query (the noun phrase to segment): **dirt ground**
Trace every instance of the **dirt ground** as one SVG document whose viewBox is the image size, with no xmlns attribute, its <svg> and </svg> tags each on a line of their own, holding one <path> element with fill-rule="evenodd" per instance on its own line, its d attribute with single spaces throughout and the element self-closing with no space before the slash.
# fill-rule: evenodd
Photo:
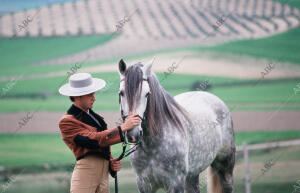
<svg viewBox="0 0 300 193">
<path fill-rule="evenodd" d="M 232 115 L 234 123 L 234 127 L 235 131 L 268 130 L 266 131 L 283 130 L 300 130 L 300 111 L 233 111 Z M 18 129 L 18 122 L 25 116 L 27 112 L 19 113 L 5 113 L 0 114 L 0 133 L 59 133 L 58 123 L 60 119 L 64 112 L 38 112 L 28 121 L 26 125 Z M 120 112 L 97 112 L 105 118 L 105 120 L 108 124 L 109 128 L 115 127 L 120 121 Z"/>
</svg>

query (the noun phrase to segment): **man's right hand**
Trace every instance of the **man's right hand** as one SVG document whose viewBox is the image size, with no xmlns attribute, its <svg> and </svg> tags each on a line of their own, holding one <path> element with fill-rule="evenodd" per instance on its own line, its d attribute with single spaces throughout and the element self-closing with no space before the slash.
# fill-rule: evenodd
<svg viewBox="0 0 300 193">
<path fill-rule="evenodd" d="M 126 118 L 124 123 L 121 126 L 122 131 L 124 132 L 130 130 L 134 127 L 140 124 L 141 122 L 140 117 L 139 119 L 138 114 L 134 114 L 130 115 Z"/>
</svg>

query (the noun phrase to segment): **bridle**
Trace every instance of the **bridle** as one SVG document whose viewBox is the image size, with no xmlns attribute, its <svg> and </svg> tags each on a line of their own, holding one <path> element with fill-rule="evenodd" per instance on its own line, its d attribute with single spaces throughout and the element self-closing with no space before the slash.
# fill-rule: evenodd
<svg viewBox="0 0 300 193">
<path fill-rule="evenodd" d="M 132 143 L 128 141 L 127 134 L 127 130 L 124 135 L 125 140 L 124 141 L 122 144 L 123 150 L 120 156 L 119 155 L 119 160 L 123 159 L 123 158 L 128 156 L 136 150 L 141 144 L 141 142 L 140 141 L 136 143 Z M 145 117 L 148 110 L 148 104 L 142 118 L 140 115 L 136 115 L 141 119 L 142 123 L 141 124 L 142 130 L 140 130 L 140 135 L 142 138 L 143 134 L 143 129 L 146 129 L 146 117 Z M 121 110 L 121 116 L 124 123 L 125 119 L 130 115 L 125 115 L 123 114 L 122 105 L 120 104 L 121 100 L 121 93 L 119 93 L 119 102 Z M 126 151 L 126 148 L 127 144 L 131 144 L 134 146 L 130 148 L 130 149 Z M 144 78 L 143 77 L 143 81 L 147 81 L 148 83 L 148 79 Z M 125 80 L 124 79 L 124 78 L 120 80 L 120 83 Z"/>
<path fill-rule="evenodd" d="M 119 160 L 123 159 L 123 158 L 128 156 L 136 150 L 141 144 L 141 142 L 133 143 L 129 142 L 128 138 L 127 137 L 127 130 L 124 135 L 124 139 L 125 139 L 123 143 L 122 144 L 123 150 L 120 156 L 119 155 Z M 146 122 L 146 116 L 145 118 L 148 109 L 147 107 L 144 113 L 142 118 L 140 115 L 136 115 L 141 119 L 142 123 L 141 125 L 142 129 L 147 129 L 145 128 Z M 121 100 L 121 93 L 119 93 L 119 102 L 121 110 L 121 116 L 124 123 L 125 119 L 130 115 L 125 115 L 123 114 L 122 105 L 120 104 Z M 130 148 L 130 149 L 126 151 L 127 144 L 131 144 L 134 146 Z M 143 130 L 140 130 L 140 135 L 142 138 L 143 134 Z M 143 81 L 148 81 L 148 79 L 143 78 Z M 124 79 L 124 78 L 120 80 L 120 83 L 125 80 Z M 147 106 L 148 108 L 148 105 Z"/>
<path fill-rule="evenodd" d="M 122 105 L 120 104 L 121 100 L 120 101 L 121 97 L 119 92 L 119 102 L 121 110 L 121 115 L 123 122 L 124 122 L 129 115 L 124 115 L 124 112 L 122 108 Z M 139 116 L 141 115 L 136 115 L 141 119 L 142 123 L 141 125 L 143 129 L 145 128 L 143 128 L 144 124 L 142 124 L 146 122 L 146 117 L 145 117 L 147 112 L 147 108 L 143 114 L 143 117 Z M 125 142 L 128 144 L 137 144 L 135 143 L 130 143 L 127 138 L 127 131 L 125 134 Z M 143 132 L 144 131 L 140 130 L 140 135 L 143 136 Z M 143 81 L 147 81 L 148 83 L 148 79 L 144 78 L 143 77 Z M 124 79 L 124 78 L 120 80 L 120 83 L 125 80 Z"/>
<path fill-rule="evenodd" d="M 118 160 L 122 160 L 123 158 L 128 156 L 132 153 L 137 150 L 137 148 L 141 146 L 141 141 L 140 141 L 136 143 L 132 143 L 128 141 L 127 134 L 127 130 L 125 133 L 124 139 L 125 138 L 124 142 L 122 144 L 122 152 L 120 156 L 119 155 Z M 146 120 L 145 116 L 148 109 L 148 104 L 142 118 L 139 114 L 138 117 L 141 119 L 142 123 L 141 125 L 142 129 L 146 129 L 142 126 L 146 124 Z M 121 97 L 119 92 L 119 102 L 121 110 L 121 116 L 124 123 L 125 119 L 130 115 L 125 115 L 123 114 L 122 105 L 120 104 L 121 100 L 120 99 Z M 117 171 L 114 177 L 115 177 L 115 193 L 118 193 L 118 184 Z M 133 147 L 126 151 L 127 144 L 133 144 Z M 141 129 L 140 131 L 140 135 L 142 138 L 143 134 L 143 132 Z M 148 83 L 148 79 L 143 78 L 143 81 L 147 81 Z M 125 80 L 123 79 L 121 79 L 120 82 L 120 83 Z"/>
</svg>

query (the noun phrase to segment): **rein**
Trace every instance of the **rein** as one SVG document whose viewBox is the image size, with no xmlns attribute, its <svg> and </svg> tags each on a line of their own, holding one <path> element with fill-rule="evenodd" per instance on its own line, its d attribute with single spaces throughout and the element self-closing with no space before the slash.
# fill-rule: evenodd
<svg viewBox="0 0 300 193">
<path fill-rule="evenodd" d="M 127 144 L 128 144 L 130 143 L 123 142 L 122 147 L 123 151 L 122 149 L 122 152 L 118 158 L 118 160 L 122 160 L 123 158 L 127 157 L 132 153 L 137 150 L 137 149 L 139 146 L 141 142 L 136 143 L 135 145 L 128 150 L 126 150 Z"/>
<path fill-rule="evenodd" d="M 127 142 L 127 140 L 125 140 L 122 144 L 122 152 L 118 158 L 119 162 L 120 161 L 124 158 L 128 156 L 135 151 L 136 151 L 139 146 L 141 142 L 136 143 L 135 145 L 128 150 L 126 151 L 127 144 L 131 144 Z M 118 182 L 117 173 L 116 171 L 115 178 L 115 193 L 118 193 Z M 124 138 L 126 139 L 126 137 Z"/>
</svg>

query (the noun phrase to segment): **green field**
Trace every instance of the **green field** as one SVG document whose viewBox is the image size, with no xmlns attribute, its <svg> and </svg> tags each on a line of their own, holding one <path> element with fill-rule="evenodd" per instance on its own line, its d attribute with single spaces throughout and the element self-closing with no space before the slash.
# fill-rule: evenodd
<svg viewBox="0 0 300 193">
<path fill-rule="evenodd" d="M 49 175 L 49 177 L 43 176 L 30 177 L 28 180 L 24 177 L 18 180 L 10 186 L 6 192 L 9 193 L 20 193 L 18 192 L 27 193 L 69 193 L 69 187 L 70 173 L 66 173 L 53 177 L 53 175 Z M 262 179 L 251 184 L 251 188 L 252 192 L 259 193 L 282 193 L 284 192 L 291 193 L 295 190 L 294 186 L 298 185 L 298 178 L 295 173 L 294 176 L 290 176 L 282 179 L 278 178 L 265 177 Z M 134 178 L 134 173 L 130 176 L 119 176 L 118 180 L 119 184 L 119 192 L 126 193 L 136 193 L 138 192 Z M 235 189 L 234 193 L 245 193 L 245 189 L 244 180 L 239 179 L 235 179 L 234 185 Z M 112 178 L 110 181 L 110 192 L 114 193 L 114 183 Z M 206 183 L 201 188 L 201 193 L 206 193 Z M 162 193 L 165 191 L 159 190 L 158 193 Z M 286 170 L 286 168 L 278 167 L 283 170 Z M 293 170 L 290 167 L 288 171 Z M 127 178 L 130 177 L 130 180 Z"/>
<path fill-rule="evenodd" d="M 33 65 L 33 63 L 44 60 L 79 52 L 107 42 L 117 36 L 108 34 L 109 35 L 91 36 L 40 38 L 30 38 L 0 39 L 0 58 L 2 59 L 0 65 L 1 69 L 0 76 L 8 77 L 12 75 L 38 75 L 53 72 L 58 72 L 65 71 L 65 76 L 55 76 L 51 78 L 34 78 L 30 80 L 18 81 L 13 79 L 9 81 L 0 82 L 0 93 L 2 97 L 0 101 L 0 112 L 34 111 L 40 106 L 40 111 L 65 111 L 70 104 L 67 98 L 58 95 L 58 89 L 62 84 L 67 82 L 68 77 L 67 74 L 75 64 L 49 65 Z M 178 74 L 172 74 L 162 83 L 163 87 L 173 95 L 188 91 L 190 90 L 193 83 L 207 79 L 211 83 L 212 87 L 209 91 L 215 94 L 236 110 L 300 110 L 300 100 L 299 93 L 294 92 L 294 90 L 300 82 L 300 78 L 294 79 L 286 79 L 262 80 L 258 85 L 254 84 L 259 80 L 245 80 L 232 78 L 199 76 Z M 241 40 L 214 46 L 202 47 L 191 47 L 147 53 L 133 56 L 121 56 L 126 59 L 136 59 L 141 58 L 159 53 L 180 52 L 189 50 L 201 55 L 206 52 L 212 53 L 217 57 L 225 57 L 228 55 L 242 55 L 251 56 L 259 58 L 266 58 L 275 63 L 279 61 L 289 62 L 299 66 L 300 62 L 300 55 L 296 53 L 300 48 L 300 27 L 267 38 Z M 95 73 L 94 75 L 104 79 L 108 82 L 107 90 L 97 93 L 97 101 L 94 107 L 97 110 L 119 110 L 117 95 L 117 91 L 119 78 L 117 73 Z M 85 67 L 95 65 L 100 65 L 106 62 L 112 62 L 117 64 L 118 58 L 114 58 L 103 61 L 92 62 L 78 61 Z M 294 6 L 300 8 L 300 1 L 280 1 Z M 162 78 L 164 74 L 158 73 L 158 77 Z M 80 68 L 77 72 L 81 72 Z"/>
<path fill-rule="evenodd" d="M 0 68 L 1 66 L 0 76 L 5 76 L 18 75 L 22 74 L 26 75 L 50 72 L 60 70 L 69 70 L 72 64 L 66 65 L 41 65 L 34 64 L 40 61 L 50 59 L 67 55 L 79 52 L 105 43 L 118 36 L 109 34 L 106 35 L 93 35 L 89 36 L 67 37 L 58 37 L 24 38 L 15 38 L 11 39 L 5 38 L 0 38 L 0 59 L 1 57 Z"/>
<path fill-rule="evenodd" d="M 11 81 L 0 81 L 0 113 L 32 111 L 51 111 L 64 112 L 71 104 L 69 99 L 58 94 L 58 88 L 68 80 L 68 73 L 75 64 L 45 65 L 36 64 L 41 61 L 78 53 L 106 43 L 117 37 L 117 35 L 108 34 L 100 35 L 69 37 L 29 38 L 16 38 L 12 39 L 0 38 L 0 78 L 7 78 Z M 69 192 L 70 177 L 75 159 L 72 153 L 62 141 L 60 134 L 0 134 L 0 193 L 48 193 Z M 244 79 L 190 75 L 173 73 L 161 84 L 172 96 L 192 90 L 192 85 L 199 81 L 208 81 L 211 87 L 208 91 L 218 96 L 233 110 L 300 110 L 300 78 L 262 79 Z M 198 46 L 158 51 L 129 56 L 122 56 L 125 60 L 142 59 L 156 54 L 191 51 L 197 56 L 209 54 L 220 59 L 225 58 L 244 56 L 267 59 L 275 64 L 285 62 L 300 66 L 300 26 L 285 32 L 265 38 L 239 40 L 211 46 Z M 296 193 L 296 186 L 300 191 L 300 150 L 298 146 L 254 151 L 250 151 L 251 183 L 252 192 L 259 193 Z M 107 63 L 116 63 L 116 72 L 93 73 L 94 76 L 104 79 L 107 83 L 107 87 L 96 94 L 96 100 L 93 110 L 98 111 L 119 111 L 118 94 L 119 76 L 117 72 L 119 57 L 94 62 L 78 61 L 83 67 L 101 65 Z M 300 139 L 300 131 L 289 130 L 287 131 L 263 131 L 235 132 L 235 141 L 237 146 L 241 146 L 243 142 L 254 144 L 274 141 Z M 122 162 L 124 173 L 119 172 L 119 192 L 126 193 L 138 192 L 135 181 L 135 176 L 130 164 L 129 158 L 125 158 Z M 236 164 L 234 172 L 235 180 L 235 193 L 245 193 L 244 183 L 245 173 L 243 155 L 239 152 L 236 157 Z M 263 176 L 261 171 L 269 160 L 277 161 Z M 19 81 L 12 77 L 20 75 L 31 75 L 40 77 Z M 112 146 L 113 157 L 117 157 L 121 152 L 121 144 Z M 300 9 L 300 1 L 276 0 L 291 5 Z M 64 75 L 55 75 L 51 77 L 41 77 L 41 75 L 65 71 Z M 206 183 L 201 188 L 201 192 L 206 193 Z M 158 77 L 162 81 L 164 75 L 157 72 Z M 111 192 L 114 192 L 113 181 L 111 180 Z M 16 175 L 17 180 L 12 181 Z M 82 68 L 77 70 L 82 73 Z M 7 172 L 3 172 L 5 167 Z"/>
<path fill-rule="evenodd" d="M 42 192 L 49 193 L 68 192 L 72 169 L 72 165 L 75 161 L 72 154 L 67 148 L 58 134 L 24 134 L 22 135 L 0 135 L 0 149 L 1 155 L 0 166 L 4 166 L 15 169 L 8 173 L 9 179 L 16 179 L 7 187 L 7 193 L 15 193 L 19 192 L 26 193 L 37 193 Z M 252 191 L 256 193 L 264 193 L 268 192 L 272 193 L 291 192 L 300 175 L 299 170 L 300 151 L 299 147 L 288 147 L 286 148 L 278 148 L 256 151 L 250 151 L 251 183 Z M 258 131 L 254 132 L 236 132 L 236 142 L 239 146 L 244 140 L 248 143 L 262 143 L 267 141 L 286 140 L 300 138 L 300 131 L 278 131 L 267 132 Z M 123 168 L 119 174 L 119 188 L 121 192 L 128 193 L 137 192 L 137 188 L 135 182 L 135 175 L 130 165 L 128 158 L 122 161 Z M 235 193 L 243 193 L 245 189 L 244 184 L 244 174 L 245 176 L 243 155 L 238 153 L 234 172 L 235 180 Z M 266 173 L 262 174 L 261 170 L 269 160 L 273 160 L 274 164 Z M 206 192 L 206 182 L 203 175 L 200 179 L 201 192 Z M 112 150 L 115 156 L 119 155 L 120 151 L 120 147 L 113 145 Z M 50 164 L 50 169 L 41 168 L 37 169 L 37 166 L 46 163 Z M 0 187 L 3 187 L 8 182 L 0 178 Z M 110 182 L 111 192 L 115 192 L 112 178 Z M 56 166 L 56 170 L 52 170 L 53 166 Z M 165 192 L 160 189 L 159 193 Z M 57 170 L 59 164 L 61 167 Z"/>
<path fill-rule="evenodd" d="M 238 55 L 252 56 L 256 58 L 266 58 L 273 61 L 289 62 L 300 66 L 300 55 L 297 53 L 300 48 L 300 27 L 275 35 L 265 38 L 242 40 L 240 40 L 209 47 L 198 47 L 190 48 L 191 50 L 195 50 L 198 52 L 208 52 L 206 51 L 219 53 L 222 55 L 227 53 L 231 54 Z M 282 0 L 274 0 L 286 4 L 287 4 L 293 7 L 300 9 L 300 1 Z"/>
<path fill-rule="evenodd" d="M 257 58 L 266 58 L 276 63 L 279 62 L 289 62 L 300 66 L 300 55 L 296 54 L 300 47 L 299 40 L 300 42 L 300 27 L 296 28 L 280 34 L 265 38 L 254 39 L 240 40 L 209 47 L 199 47 L 191 48 L 189 49 L 204 53 L 207 52 L 215 52 L 223 56 L 227 54 L 239 55 L 250 56 Z"/>
<path fill-rule="evenodd" d="M 93 36 L 65 37 L 41 38 L 17 38 L 12 40 L 0 38 L 0 57 L 2 60 L 0 64 L 1 70 L 0 75 L 3 76 L 17 75 L 25 73 L 26 74 L 34 74 L 59 71 L 60 70 L 64 70 L 67 72 L 73 64 L 55 65 L 32 65 L 35 63 L 44 60 L 79 52 L 92 47 L 100 45 L 116 37 L 115 35 L 109 35 Z M 227 53 L 237 55 L 244 55 L 270 59 L 276 61 L 283 61 L 296 64 L 300 64 L 300 56 L 296 54 L 300 47 L 299 40 L 300 42 L 300 27 L 269 37 L 265 38 L 242 40 L 235 41 L 214 46 L 202 47 L 191 47 L 167 50 L 163 51 L 140 54 L 135 56 L 121 56 L 126 59 L 135 59 L 153 55 L 159 53 L 179 52 L 189 50 L 194 51 L 201 54 L 207 52 L 220 53 L 222 55 Z M 104 61 L 92 62 L 78 61 L 78 62 L 83 62 L 83 66 L 99 65 L 105 62 L 112 62 L 117 63 L 120 58 L 113 58 Z"/>
<path fill-rule="evenodd" d="M 293 90 L 300 83 L 300 79 L 286 79 L 262 80 L 257 84 L 258 80 L 245 80 L 232 78 L 199 76 L 195 75 L 171 74 L 162 82 L 162 86 L 173 96 L 191 90 L 193 84 L 197 81 L 203 81 L 207 80 L 212 86 L 208 91 L 218 96 L 228 104 L 234 103 L 247 104 L 262 104 L 262 106 L 254 107 L 242 107 L 237 106 L 236 110 L 273 110 L 278 108 L 282 104 L 281 110 L 300 110 L 300 93 Z M 40 111 L 65 111 L 71 104 L 68 97 L 58 95 L 58 89 L 66 80 L 68 75 L 51 78 L 43 78 L 31 80 L 17 81 L 0 101 L 1 112 L 34 111 L 40 106 Z M 119 76 L 118 73 L 95 73 L 94 76 L 102 78 L 107 81 L 106 89 L 96 93 L 96 101 L 93 108 L 98 111 L 115 110 L 119 110 L 118 97 Z M 273 107 L 264 107 L 265 103 L 273 103 L 278 104 Z M 0 82 L 0 87 L 5 87 L 11 83 L 8 82 Z M 161 81 L 164 75 L 159 72 L 158 77 Z"/>
<path fill-rule="evenodd" d="M 0 82 L 0 91 L 3 96 L 0 101 L 0 112 L 13 112 L 34 110 L 41 105 L 41 110 L 46 111 L 64 111 L 70 104 L 67 98 L 58 95 L 58 89 L 62 84 L 67 82 L 68 77 L 67 74 L 75 64 L 34 66 L 29 64 L 42 60 L 77 52 L 106 42 L 114 37 L 108 35 L 106 36 L 97 36 L 58 38 L 32 39 L 16 39 L 12 40 L 4 39 L 0 39 L 0 56 L 2 59 L 0 76 L 36 74 L 60 71 L 65 71 L 65 76 L 55 76 L 52 78 L 37 78 L 21 81 L 15 80 Z M 215 94 L 231 106 L 231 104 L 259 104 L 251 108 L 251 105 L 246 107 L 237 105 L 237 110 L 276 110 L 279 106 L 281 110 L 299 110 L 300 96 L 294 90 L 300 82 L 300 78 L 296 79 L 286 79 L 262 80 L 258 85 L 254 84 L 259 80 L 246 80 L 231 78 L 198 76 L 194 75 L 172 74 L 162 83 L 163 87 L 173 95 L 188 91 L 191 89 L 192 84 L 196 81 L 203 81 L 207 79 L 213 86 L 209 91 Z M 222 57 L 227 53 L 237 55 L 247 55 L 266 58 L 273 60 L 285 61 L 293 63 L 300 64 L 300 58 L 296 51 L 300 49 L 300 27 L 283 33 L 266 38 L 251 40 L 243 40 L 210 47 L 191 48 L 163 51 L 168 52 L 188 50 L 192 50 L 198 53 L 208 52 L 217 53 Z M 97 110 L 119 110 L 117 95 L 117 91 L 119 78 L 117 73 L 94 73 L 94 75 L 104 79 L 109 83 L 105 92 L 99 92 L 94 108 Z M 98 62 L 83 62 L 81 66 L 100 65 L 106 61 L 100 61 Z M 152 54 L 154 53 L 143 54 L 143 55 L 133 56 L 130 58 L 138 58 Z M 276 105 L 270 106 L 263 105 L 267 103 L 273 103 Z M 161 80 L 164 74 L 158 73 L 158 76 Z M 109 61 L 117 62 L 118 59 L 113 59 Z M 41 49 L 46 44 L 47 48 Z M 77 72 L 81 72 L 80 68 Z M 67 47 L 64 45 L 71 45 Z"/>
<path fill-rule="evenodd" d="M 53 164 L 57 164 L 72 163 L 75 161 L 71 152 L 64 143 L 61 138 L 60 134 L 18 134 L 14 135 L 10 134 L 0 134 L 0 166 L 6 166 L 10 167 L 15 166 L 24 166 L 37 165 L 46 163 Z M 264 131 L 256 131 L 254 132 L 237 132 L 235 138 L 236 136 L 236 143 L 239 147 L 242 143 L 244 141 L 250 144 L 257 143 L 263 143 L 269 141 L 273 141 L 295 139 L 300 138 L 300 131 L 274 131 L 270 132 Z M 116 145 L 112 147 L 112 152 L 115 157 L 121 154 L 121 145 Z"/>
</svg>

